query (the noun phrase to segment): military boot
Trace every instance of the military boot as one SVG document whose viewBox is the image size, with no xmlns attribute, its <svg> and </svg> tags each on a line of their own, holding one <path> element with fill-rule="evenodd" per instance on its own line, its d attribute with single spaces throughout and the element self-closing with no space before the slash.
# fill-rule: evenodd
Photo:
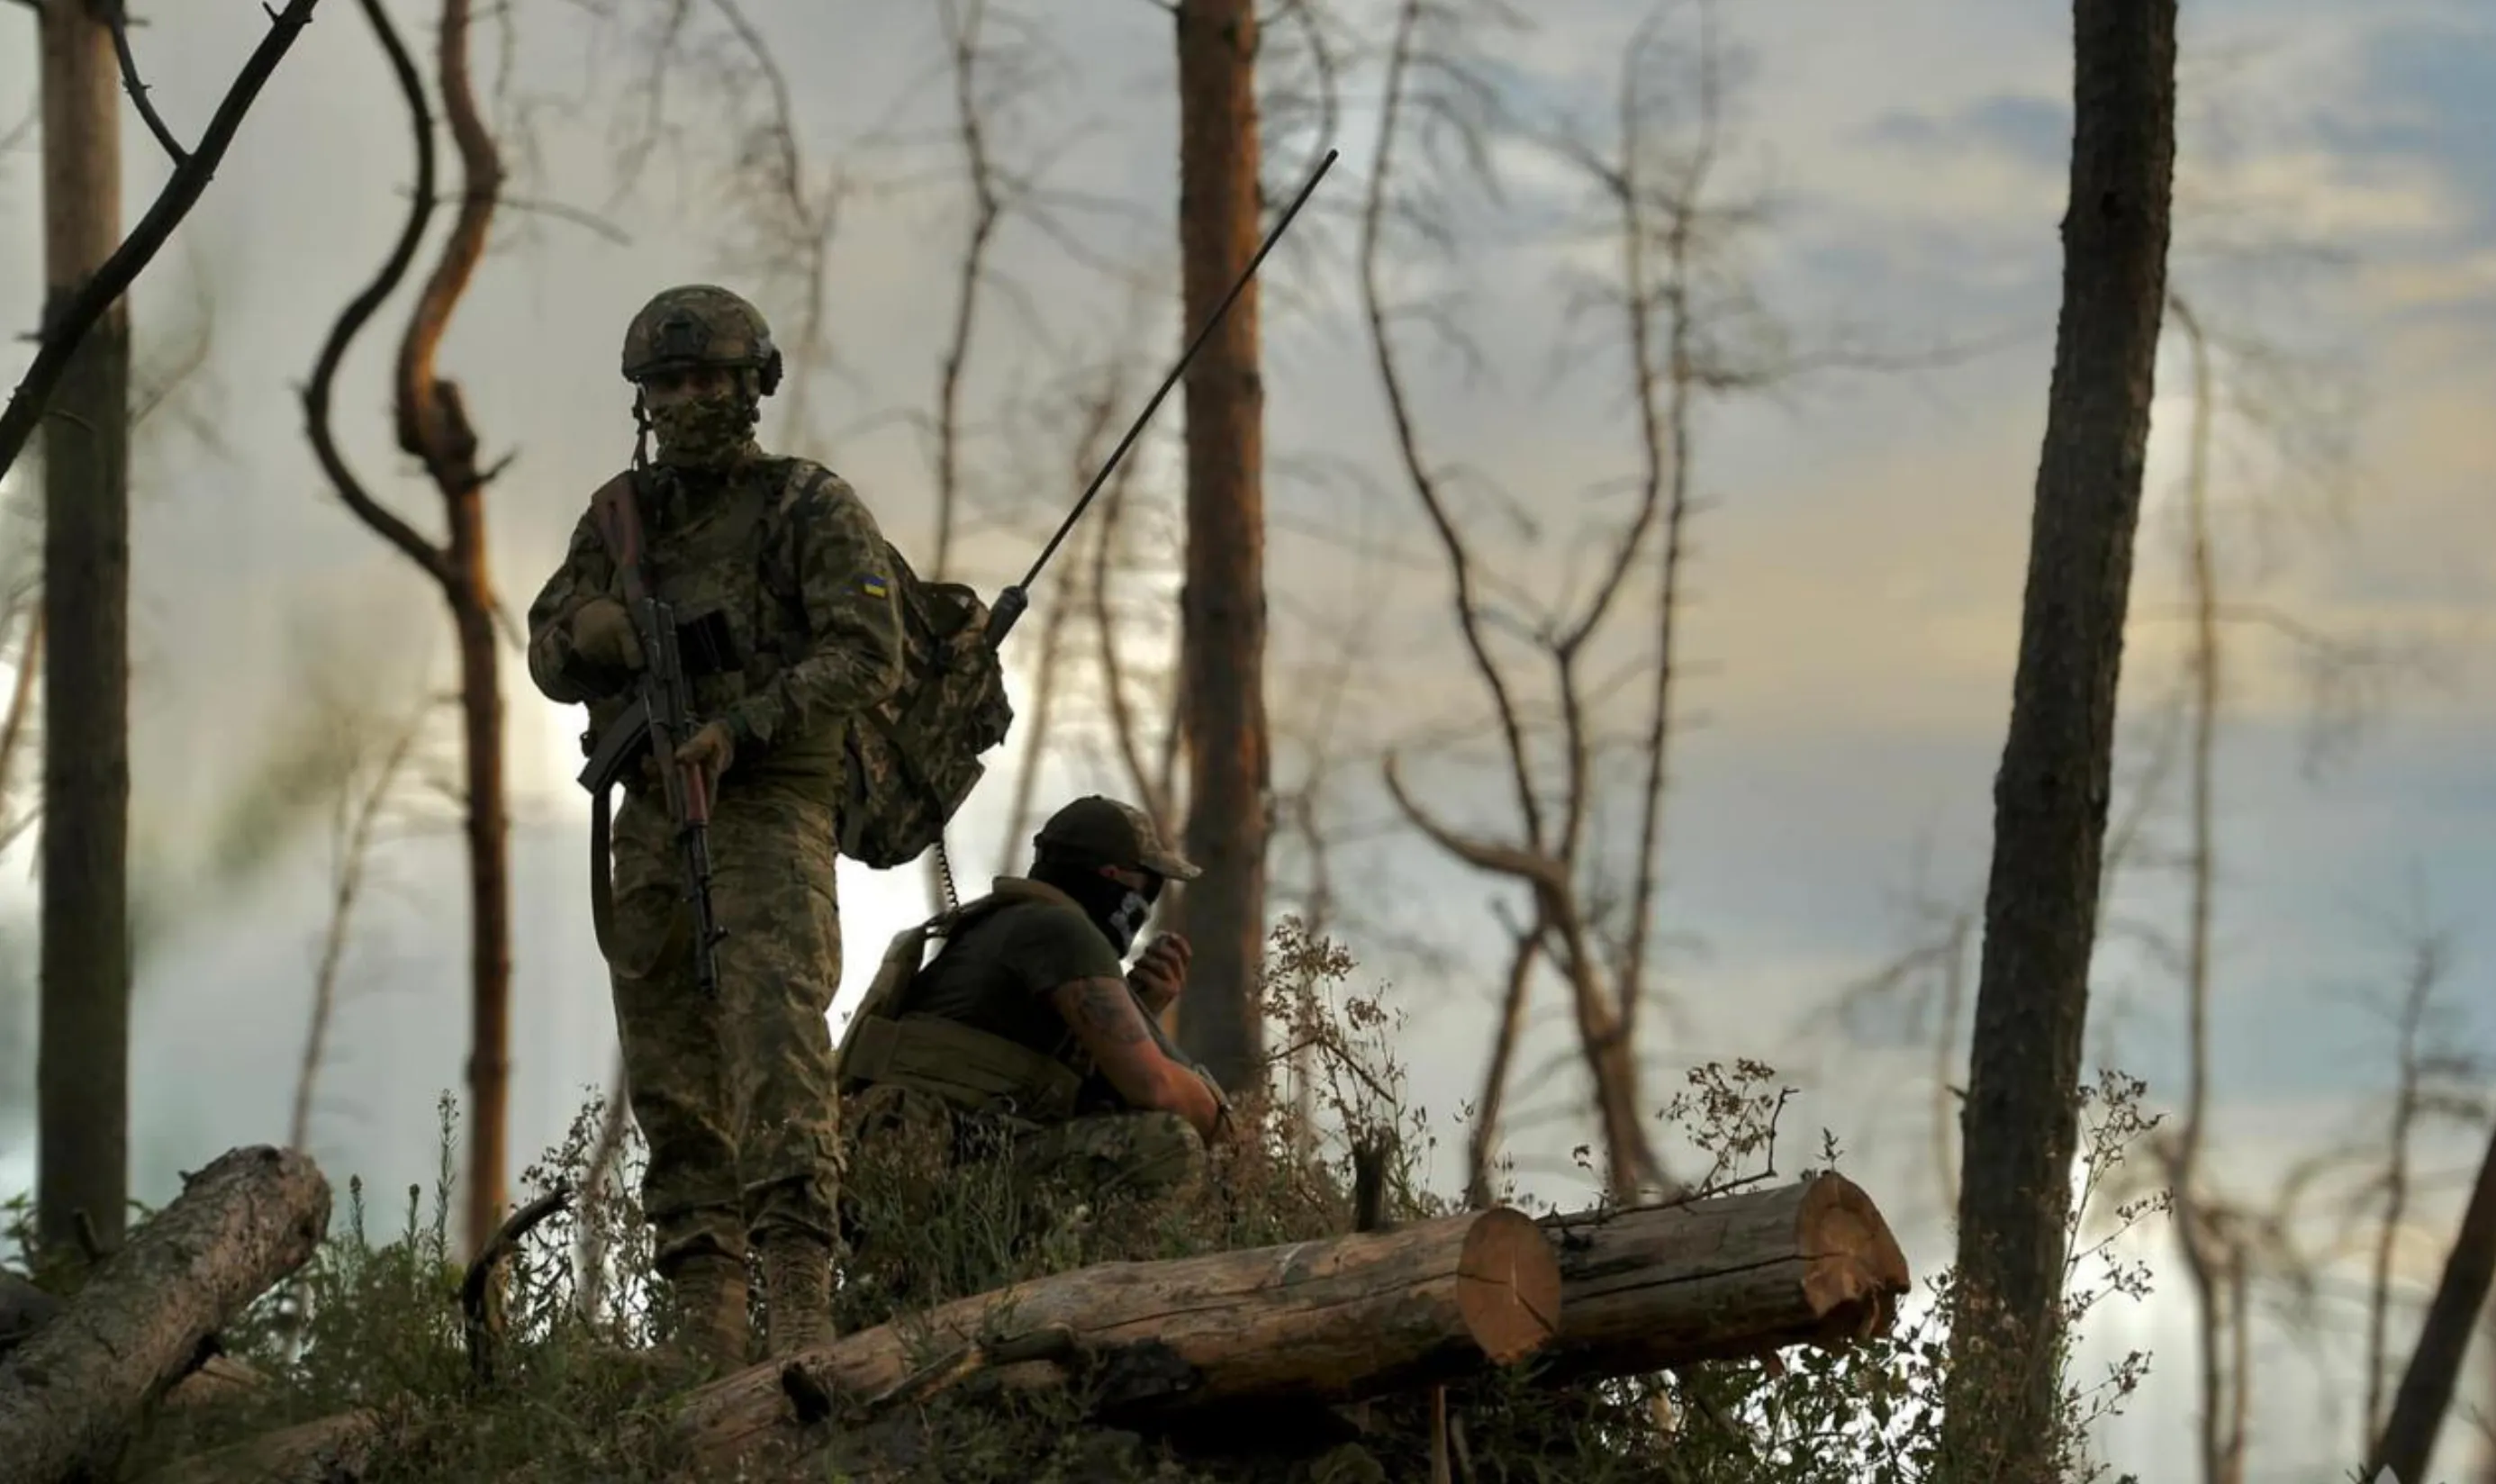
<svg viewBox="0 0 2496 1484">
<path fill-rule="evenodd" d="M 767 1354 L 775 1360 L 799 1350 L 827 1345 L 835 1338 L 830 1310 L 831 1249 L 829 1243 L 814 1233 L 783 1228 L 771 1232 L 762 1241 L 761 1253 L 764 1281 L 764 1311 Z"/>
<path fill-rule="evenodd" d="M 675 1306 L 675 1325 L 671 1347 L 678 1357 L 716 1373 L 741 1368 L 747 1363 L 752 1338 L 748 1308 L 746 1266 L 741 1258 L 704 1250 L 684 1258 L 667 1277 Z"/>
</svg>

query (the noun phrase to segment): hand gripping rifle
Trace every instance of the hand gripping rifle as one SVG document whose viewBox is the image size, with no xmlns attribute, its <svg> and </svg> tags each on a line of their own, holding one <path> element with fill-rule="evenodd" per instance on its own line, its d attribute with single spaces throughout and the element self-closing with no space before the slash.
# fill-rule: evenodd
<svg viewBox="0 0 2496 1484">
<path fill-rule="evenodd" d="M 593 919 L 599 942 L 609 960 L 612 907 L 608 851 L 608 794 L 629 767 L 648 756 L 659 775 L 683 862 L 686 900 L 694 915 L 694 963 L 701 992 L 715 998 L 719 989 L 715 946 L 726 933 L 716 924 L 710 894 L 712 871 L 707 837 L 710 815 L 709 782 L 699 766 L 679 762 L 675 754 L 696 729 L 692 684 L 684 670 L 673 609 L 649 590 L 643 559 L 638 469 L 611 478 L 592 498 L 592 512 L 615 564 L 644 662 L 635 681 L 635 697 L 626 710 L 589 742 L 590 757 L 577 779 L 594 796 L 592 826 Z"/>
<path fill-rule="evenodd" d="M 1289 205 L 1285 207 L 1234 283 L 1220 301 L 1093 478 L 1020 582 L 1005 587 L 991 606 L 985 635 L 989 648 L 996 649 L 1028 607 L 1028 592 L 1145 426 L 1249 282 L 1337 157 L 1338 151 L 1330 147 Z"/>
</svg>

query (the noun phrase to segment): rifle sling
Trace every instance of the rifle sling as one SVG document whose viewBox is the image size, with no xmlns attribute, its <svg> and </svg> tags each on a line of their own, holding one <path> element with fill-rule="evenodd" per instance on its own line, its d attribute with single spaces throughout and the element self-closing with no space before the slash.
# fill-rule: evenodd
<svg viewBox="0 0 2496 1484">
<path fill-rule="evenodd" d="M 614 960 L 612 944 L 613 901 L 611 871 L 611 789 L 601 788 L 593 796 L 590 824 L 591 900 L 594 935 L 604 959 L 611 965 Z"/>
<path fill-rule="evenodd" d="M 638 604 L 647 591 L 638 500 L 640 484 L 635 471 L 630 469 L 613 477 L 592 496 L 593 510 L 606 513 L 596 522 L 617 571 L 628 605 Z M 603 957 L 611 967 L 614 962 L 611 863 L 611 788 L 600 788 L 594 792 L 590 826 L 591 900 L 594 935 Z"/>
</svg>

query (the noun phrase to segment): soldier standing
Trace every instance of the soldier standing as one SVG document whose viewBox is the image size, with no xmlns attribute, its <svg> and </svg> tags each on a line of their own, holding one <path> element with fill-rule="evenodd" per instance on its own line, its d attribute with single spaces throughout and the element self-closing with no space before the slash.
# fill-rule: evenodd
<svg viewBox="0 0 2496 1484">
<path fill-rule="evenodd" d="M 717 998 L 699 989 L 673 826 L 653 768 L 628 779 L 614 828 L 608 968 L 632 1108 L 649 1150 L 641 1195 L 659 1272 L 675 1300 L 678 1352 L 717 1368 L 748 1359 L 746 1250 L 760 1249 L 768 1352 L 776 1356 L 831 1340 L 829 1286 L 839 1163 L 837 1107 L 827 1014 L 841 974 L 833 838 L 849 722 L 900 685 L 904 643 L 888 548 L 871 514 L 844 480 L 813 461 L 764 454 L 754 441 L 761 401 L 778 387 L 784 363 L 758 310 L 726 289 L 698 284 L 661 292 L 629 324 L 620 368 L 636 389 L 636 420 L 657 448 L 637 481 L 649 591 L 671 606 L 702 725 L 676 755 L 712 780 L 712 903 L 720 929 Z M 588 705 L 593 733 L 625 711 L 643 655 L 597 522 L 586 514 L 529 613 L 531 679 L 551 701 Z"/>
</svg>

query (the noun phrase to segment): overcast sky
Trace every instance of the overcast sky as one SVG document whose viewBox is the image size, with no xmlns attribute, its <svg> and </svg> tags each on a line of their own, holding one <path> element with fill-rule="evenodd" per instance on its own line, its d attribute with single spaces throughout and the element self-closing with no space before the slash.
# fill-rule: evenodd
<svg viewBox="0 0 2496 1484">
<path fill-rule="evenodd" d="M 1833 1029 L 1821 1012 L 1836 994 L 1915 940 L 1910 893 L 1969 907 L 1981 890 L 2045 390 L 2069 129 L 2068 8 L 1902 0 L 1882 7 L 1765 0 L 1726 7 L 1738 56 L 1720 180 L 1771 207 L 1711 285 L 1741 289 L 1822 363 L 1772 397 L 1709 403 L 1697 426 L 1697 527 L 1662 929 L 1674 942 L 1668 1014 L 1649 1034 L 1658 1103 L 1697 1060 L 1753 1055 L 1803 1095 L 1788 1115 L 1790 1171 L 1825 1125 L 1927 1274 L 1950 1245 L 1926 1153 L 1936 1103 L 1931 1053 L 1894 1015 Z M 2231 628 L 2219 820 L 2216 1156 L 2229 1189 L 2258 1200 L 2282 1170 L 2378 1121 L 2389 1033 L 2365 995 L 2391 993 L 2404 971 L 2404 922 L 2451 930 L 2449 1040 L 2483 1045 L 2492 944 L 2478 927 L 2496 886 L 2488 407 L 2496 393 L 2496 17 L 2469 0 L 2209 0 L 2187 8 L 2175 281 L 2229 345 L 2222 384 L 2344 459 L 2284 465 L 2260 425 L 2224 411 L 2217 493 L 2234 601 L 2341 644 L 2408 656 L 2320 772 L 2308 766 L 2314 649 L 2251 621 Z M 387 251 L 411 179 L 406 122 L 361 15 L 330 0 L 265 95 L 134 308 L 142 363 L 174 361 L 204 326 L 209 354 L 156 425 L 140 466 L 134 587 L 134 865 L 169 913 L 142 967 L 134 1051 L 133 1175 L 143 1199 L 232 1143 L 283 1137 L 329 866 L 318 827 L 246 879 L 203 844 L 269 759 L 302 743 L 307 676 L 347 659 L 374 704 L 398 710 L 449 645 L 437 601 L 327 492 L 302 438 L 298 392 L 336 310 Z M 1495 973 L 1427 971 L 1392 948 L 1408 935 L 1494 963 L 1500 892 L 1397 830 L 1375 783 L 1378 750 L 1480 722 L 1482 695 L 1447 620 L 1446 573 L 1399 479 L 1376 380 L 1359 332 L 1350 227 L 1376 142 L 1375 48 L 1355 50 L 1329 139 L 1343 152 L 1264 298 L 1279 784 L 1292 787 L 1344 634 L 1366 634 L 1339 719 L 1331 815 L 1356 836 L 1333 865 L 1367 975 L 1390 977 L 1450 1181 Z M 755 297 L 790 338 L 802 300 L 729 248 L 757 230 L 714 189 L 732 142 L 715 101 L 670 94 L 679 142 L 614 200 L 614 151 L 639 114 L 627 48 L 589 42 L 581 6 L 535 0 L 476 54 L 490 83 L 509 56 L 506 118 L 526 116 L 534 147 L 514 190 L 527 202 L 601 214 L 624 240 L 549 212 L 519 210 L 442 348 L 490 452 L 517 451 L 492 494 L 494 577 L 523 608 L 559 554 L 587 491 L 629 454 L 628 395 L 614 355 L 626 319 L 648 293 L 715 277 Z M 931 474 L 918 426 L 932 404 L 966 205 L 940 133 L 949 107 L 931 8 L 914 0 L 748 1 L 790 80 L 809 180 L 847 175 L 828 262 L 827 362 L 807 376 L 805 426 L 767 426 L 846 475 L 913 554 L 932 536 Z M 1547 150 L 1509 143 L 1496 152 L 1503 192 L 1451 198 L 1458 249 L 1389 254 L 1388 291 L 1462 325 L 1475 358 L 1410 322 L 1400 332 L 1426 458 L 1471 470 L 1467 506 L 1488 559 L 1515 590 L 1547 596 L 1574 569 L 1571 532 L 1620 509 L 1619 482 L 1636 472 L 1616 340 L 1574 318 L 1565 272 L 1611 270 L 1598 200 Z M 995 132 L 1008 165 L 1045 168 L 1058 232 L 1010 222 L 970 377 L 970 483 L 1024 521 L 1070 492 L 1068 423 L 1032 398 L 1118 349 L 1171 354 L 1183 329 L 1103 268 L 1172 280 L 1175 111 L 1167 26 L 1153 7 L 1052 5 L 1036 89 Z M 462 898 L 446 830 L 392 838 L 352 956 L 312 1144 L 331 1174 L 386 1189 L 431 1177 L 434 1097 L 457 1086 L 464 1045 Z M 594 1095 L 613 1055 L 603 975 L 587 923 L 577 712 L 544 704 L 508 656 L 509 747 L 515 795 L 515 1163 Z M 2171 334 L 2162 369 L 2125 692 L 2127 777 L 2174 685 L 2187 365 Z M 1504 96 L 1534 123 L 1575 118 L 1609 149 L 1614 71 L 1644 11 L 1613 0 L 1542 5 L 1532 29 L 1493 41 Z M 2357 1436 L 2356 1310 L 2343 1300 L 2311 1365 L 2283 1342 L 2264 1375 L 2252 1478 L 2339 1476 Z M 2097 1050 L 2171 1096 L 2178 1071 L 2172 978 L 2136 928 L 2182 924 L 2153 849 L 2101 955 Z M 2148 1304 L 2097 1310 L 2093 1354 L 2149 1345 L 2158 1373 L 2106 1438 L 2111 1458 L 2148 1481 L 2181 1478 L 2192 1412 L 2189 1313 L 2176 1273 Z M 133 33 L 155 101 L 193 138 L 257 41 L 250 0 L 178 6 Z M 365 478 L 426 530 L 436 509 L 388 439 L 385 377 L 407 294 L 350 357 L 335 399 L 339 434 Z M 31 327 L 41 297 L 33 134 L 0 159 L 0 318 Z M 845 1010 L 888 936 L 924 910 L 923 878 L 843 868 Z M 1584 1135 L 1574 1076 L 1522 1094 L 1514 1151 L 1539 1193 L 1577 1194 L 1565 1154 Z M 2405 1248 L 2404 1280 L 2422 1293 L 2439 1264 L 2475 1145 L 2467 1131 L 2438 1136 L 2439 1183 Z M 1454 762 L 1416 769 L 1450 818 L 1491 834 L 1513 830 L 1502 798 Z M 1001 767 L 955 832 L 960 868 L 994 870 L 1013 778 Z M 31 20 L 0 16 L 0 130 L 33 107 Z M 1167 582 L 1139 574 L 1121 605 L 1140 655 L 1167 647 Z M 1174 399 L 1141 453 L 1150 526 L 1170 499 Z M 965 569 L 984 586 L 1019 575 L 1029 535 L 987 534 Z M 1045 770 L 1041 796 L 1121 784 L 1086 746 Z M 1524 1065 L 1566 1065 L 1568 1018 L 1555 995 L 1541 1002 Z M 134 222 L 165 165 L 134 118 L 123 142 Z M 1266 165 L 1288 191 L 1319 142 L 1305 126 L 1273 141 Z M 17 1114 L 0 1127 L 0 1190 L 29 1179 Z M 2468 1458 L 2475 1384 L 2456 1411 L 2444 1458 Z M 0 1045 L 12 1088 L 31 1071 L 30 1044 Z M 1541 535 L 1496 523 L 1496 488 Z M 1 947 L 31 977 L 22 923 Z M 1378 4 L 1344 8 L 1373 42 Z"/>
</svg>

